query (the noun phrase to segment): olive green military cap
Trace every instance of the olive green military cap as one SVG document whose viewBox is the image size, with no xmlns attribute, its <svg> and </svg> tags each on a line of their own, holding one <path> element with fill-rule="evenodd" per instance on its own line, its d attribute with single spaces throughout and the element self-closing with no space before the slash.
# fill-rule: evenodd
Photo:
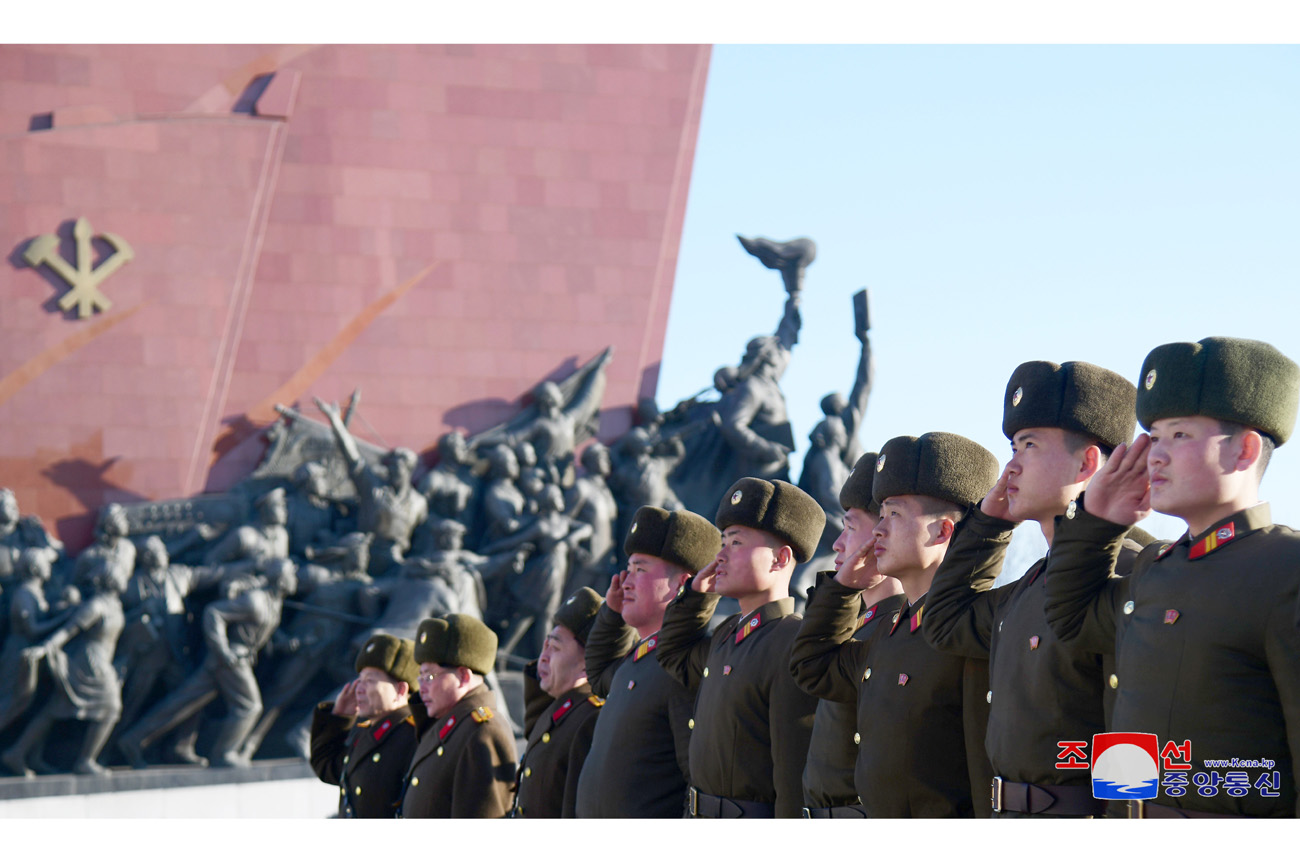
<svg viewBox="0 0 1300 866">
<path fill-rule="evenodd" d="M 782 481 L 745 477 L 734 483 L 724 495 L 714 521 L 720 531 L 734 525 L 741 525 L 770 533 L 790 546 L 798 563 L 808 561 L 816 549 L 825 525 L 826 517 L 824 510 L 809 494 L 792 484 Z"/>
<path fill-rule="evenodd" d="M 1060 428 L 1091 437 L 1112 450 L 1118 444 L 1131 442 L 1136 424 L 1134 402 L 1137 388 L 1127 379 L 1107 369 L 1085 362 L 1073 361 L 1062 364 L 1039 360 L 1026 362 L 1017 367 L 1008 381 L 1004 397 L 1003 432 L 1011 440 L 1019 430 L 1039 427 Z"/>
<path fill-rule="evenodd" d="M 1137 416 L 1143 427 L 1148 430 L 1155 421 L 1172 417 L 1203 416 L 1247 426 L 1267 434 L 1280 446 L 1293 432 L 1300 400 L 1300 367 L 1270 344 L 1261 341 L 1222 337 L 1208 337 L 1197 343 L 1172 343 L 1159 346 L 1151 351 L 1143 362 L 1136 403 Z"/>
<path fill-rule="evenodd" d="M 849 477 L 839 491 L 839 503 L 846 511 L 851 508 L 858 508 L 875 514 L 879 514 L 879 502 L 873 499 L 873 485 L 876 469 L 876 463 L 879 455 L 875 452 L 866 452 L 858 459 Z"/>
<path fill-rule="evenodd" d="M 959 435 L 945 432 L 929 432 L 920 437 L 904 436 L 892 438 L 880 449 L 873 486 L 873 498 L 882 504 L 890 496 L 909 495 L 929 496 L 967 508 L 979 502 L 998 479 L 1000 472 L 999 461 L 989 451 L 973 441 Z"/>
<path fill-rule="evenodd" d="M 554 622 L 567 628 L 584 647 L 603 599 L 601 596 L 589 587 L 581 587 L 561 605 L 554 617 Z"/>
<path fill-rule="evenodd" d="M 686 510 L 670 511 L 652 506 L 642 506 L 635 514 L 623 547 L 625 555 L 641 554 L 660 558 L 695 574 L 717 556 L 721 546 L 720 531 L 704 517 Z"/>
<path fill-rule="evenodd" d="M 498 640 L 496 634 L 479 619 L 461 614 L 451 614 L 444 618 L 429 618 L 421 622 L 415 639 L 414 656 L 417 664 L 431 663 L 446 667 L 466 667 L 478 674 L 485 675 L 490 671 L 495 663 Z"/>
<path fill-rule="evenodd" d="M 364 668 L 369 667 L 381 670 L 396 680 L 405 681 L 413 691 L 418 690 L 418 663 L 415 658 L 415 645 L 412 640 L 399 638 L 385 633 L 378 633 L 369 638 L 358 654 L 355 664 L 356 673 L 361 673 Z"/>
</svg>

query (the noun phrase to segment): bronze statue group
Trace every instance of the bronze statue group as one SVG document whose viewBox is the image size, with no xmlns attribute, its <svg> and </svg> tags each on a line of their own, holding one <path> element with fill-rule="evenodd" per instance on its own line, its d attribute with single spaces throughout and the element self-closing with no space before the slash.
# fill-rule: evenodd
<svg viewBox="0 0 1300 866">
<path fill-rule="evenodd" d="M 638 408 L 638 425 L 613 444 L 590 443 L 608 354 L 573 381 L 539 387 L 531 412 L 486 434 L 444 436 L 428 472 L 407 449 L 369 454 L 349 432 L 348 413 L 322 402 L 330 454 L 263 483 L 244 520 L 138 535 L 127 507 L 102 509 L 93 544 L 74 558 L 0 490 L 0 582 L 7 617 L 0 660 L 0 761 L 11 773 L 106 773 L 102 763 L 242 765 L 287 745 L 339 791 L 340 817 L 1167 817 L 1296 816 L 1295 749 L 1300 748 L 1300 553 L 1295 532 L 1272 523 L 1258 486 L 1273 451 L 1292 435 L 1300 396 L 1300 368 L 1265 342 L 1219 337 L 1155 347 L 1136 379 L 1084 362 L 1026 361 L 1010 373 L 1001 408 L 1008 462 L 955 432 L 897 436 L 866 453 L 856 444 L 872 376 L 865 292 L 854 303 L 862 352 L 851 397 L 828 396 L 797 486 L 786 473 L 793 442 L 778 382 L 798 334 L 802 272 L 816 252 L 811 241 L 741 240 L 749 252 L 783 275 L 788 303 L 776 335 L 752 340 L 738 366 L 717 371 L 717 400 Z M 993 588 L 1015 526 L 1036 522 L 1050 551 L 1019 578 Z M 1134 525 L 1154 510 L 1186 521 L 1184 536 L 1159 543 Z M 523 720 L 512 720 L 499 679 L 523 677 Z"/>
</svg>

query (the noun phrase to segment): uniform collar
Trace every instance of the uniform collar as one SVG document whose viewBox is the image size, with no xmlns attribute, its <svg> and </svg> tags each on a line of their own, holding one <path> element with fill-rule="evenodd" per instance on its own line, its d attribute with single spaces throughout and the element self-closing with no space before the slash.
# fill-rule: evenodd
<svg viewBox="0 0 1300 866">
<path fill-rule="evenodd" d="M 1173 545 L 1167 546 L 1156 557 L 1161 560 L 1175 548 L 1187 547 L 1187 560 L 1200 559 L 1210 555 L 1225 546 L 1258 530 L 1272 525 L 1270 505 L 1263 502 L 1237 512 L 1215 523 L 1203 532 L 1191 537 L 1187 532 Z"/>
<path fill-rule="evenodd" d="M 658 633 L 655 632 L 637 644 L 631 653 L 633 662 L 639 661 L 645 656 L 657 648 L 658 642 Z"/>
<path fill-rule="evenodd" d="M 551 729 L 558 725 L 578 706 L 593 694 L 589 682 L 568 691 L 552 702 L 542 718 L 545 723 L 545 729 Z"/>
<path fill-rule="evenodd" d="M 767 603 L 739 619 L 734 628 L 734 643 L 738 644 L 742 642 L 751 634 L 765 624 L 778 620 L 793 613 L 794 609 L 794 599 L 788 596 Z"/>
</svg>

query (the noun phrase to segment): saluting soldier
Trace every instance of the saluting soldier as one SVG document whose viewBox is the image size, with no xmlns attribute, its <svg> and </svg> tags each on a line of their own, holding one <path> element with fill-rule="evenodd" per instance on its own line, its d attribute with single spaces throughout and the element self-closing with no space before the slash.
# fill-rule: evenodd
<svg viewBox="0 0 1300 866">
<path fill-rule="evenodd" d="M 454 614 L 422 620 L 415 639 L 414 658 L 419 664 L 419 692 L 428 720 L 406 773 L 400 818 L 501 818 L 508 809 L 516 759 L 514 736 L 495 712 L 496 698 L 485 684 L 484 677 L 496 661 L 497 637 L 485 623 L 464 614 Z"/>
<path fill-rule="evenodd" d="M 698 690 L 690 746 L 688 817 L 799 817 L 803 806 L 802 775 L 817 701 L 797 686 L 789 670 L 789 650 L 800 625 L 788 587 L 796 564 L 811 559 L 825 525 L 825 512 L 810 495 L 790 483 L 747 477 L 736 481 L 725 494 L 713 522 L 722 532 L 722 548 L 713 562 L 700 571 L 666 610 L 657 650 L 661 666 L 687 687 Z M 724 620 L 710 635 L 707 626 L 722 595 L 738 600 L 741 612 Z"/>
<path fill-rule="evenodd" d="M 820 572 L 810 597 L 816 594 L 824 583 L 832 582 L 851 552 L 864 548 L 863 567 L 846 576 L 847 585 L 859 589 L 859 610 L 853 640 L 864 641 L 882 621 L 890 622 L 906 600 L 898 579 L 881 574 L 875 566 L 874 546 L 867 546 L 880 519 L 879 505 L 871 496 L 878 453 L 868 451 L 857 461 L 851 474 L 838 493 L 839 502 L 844 511 L 843 528 L 833 545 L 835 571 Z M 834 699 L 824 698 L 818 701 L 803 778 L 805 818 L 864 818 L 866 814 L 855 789 L 854 770 L 861 736 L 858 732 L 856 681 L 839 683 Z M 868 731 L 867 736 L 884 736 L 888 734 Z"/>
<path fill-rule="evenodd" d="M 684 584 L 716 557 L 721 544 L 721 534 L 706 518 L 685 510 L 673 511 L 646 505 L 636 512 L 624 544 L 628 568 L 614 577 L 586 643 L 585 664 L 594 693 L 607 699 L 596 723 L 592 744 L 578 784 L 577 817 L 682 817 L 689 769 L 689 723 L 694 707 L 696 693 L 668 675 L 659 664 L 656 648 L 665 608 Z"/>
<path fill-rule="evenodd" d="M 996 481 L 999 467 L 993 455 L 971 440 L 948 432 L 891 438 L 878 452 L 872 496 L 881 505 L 881 517 L 868 544 L 848 554 L 835 580 L 824 584 L 810 601 L 792 653 L 791 666 L 801 686 L 815 694 L 833 698 L 851 685 L 856 688 L 859 747 L 855 770 L 855 787 L 868 817 L 965 817 L 989 815 L 987 780 L 992 776 L 982 744 L 987 720 L 987 663 L 937 651 L 921 635 L 928 590 L 958 523 Z M 858 620 L 859 590 L 850 585 L 859 573 L 873 568 L 866 560 L 867 545 L 875 552 L 874 569 L 899 579 L 907 601 L 888 626 L 875 629 L 865 641 L 852 639 Z"/>
<path fill-rule="evenodd" d="M 395 818 L 401 798 L 404 778 L 418 739 L 417 723 L 409 703 L 415 692 L 418 674 L 413 642 L 382 633 L 372 636 L 357 655 L 355 666 L 358 678 L 346 684 L 333 704 L 322 702 L 315 709 L 312 720 L 310 762 L 316 774 L 324 783 L 340 786 L 339 818 Z"/>
<path fill-rule="evenodd" d="M 591 745 L 598 714 L 605 701 L 592 693 L 585 666 L 585 645 L 602 602 L 601 596 L 588 587 L 582 587 L 559 608 L 537 664 L 538 686 L 554 699 L 538 717 L 529 719 L 526 748 L 520 762 L 515 803 L 510 816 L 524 818 L 567 818 L 576 816 L 577 792 L 580 776 Z M 531 678 L 525 678 L 526 692 L 530 689 Z M 526 702 L 532 707 L 531 696 L 526 694 Z"/>
<path fill-rule="evenodd" d="M 1006 384 L 1002 427 L 1014 453 L 994 487 L 960 527 L 934 579 L 921 632 L 938 649 L 990 661 L 989 723 L 985 744 L 992 768 L 991 802 L 994 816 L 1099 816 L 1105 811 L 1106 801 L 1094 799 L 1088 767 L 1059 767 L 1061 754 L 1060 741 L 1091 741 L 1092 735 L 1106 730 L 1105 680 L 1113 668 L 1113 654 L 1089 652 L 1062 644 L 1049 630 L 1044 611 L 1046 558 L 1037 561 L 1016 581 L 983 593 L 976 588 L 1000 572 L 1014 527 L 1023 519 L 1036 522 L 1051 547 L 1055 520 L 1084 489 L 1118 444 L 1131 441 L 1136 423 L 1133 385 L 1119 374 L 1085 362 L 1030 361 L 1018 366 Z M 1120 570 L 1126 574 L 1142 545 L 1126 540 Z"/>
<path fill-rule="evenodd" d="M 1293 619 L 1300 590 L 1300 536 L 1290 528 L 1272 524 L 1268 504 L 1259 500 L 1259 482 L 1275 446 L 1285 443 L 1294 429 L 1300 390 L 1300 367 L 1265 342 L 1212 336 L 1197 343 L 1167 343 L 1152 350 L 1142 364 L 1136 401 L 1137 418 L 1146 430 L 1128 450 L 1122 446 L 1058 523 L 1047 571 L 1046 618 L 1058 636 L 1096 652 L 1114 648 L 1117 669 L 1108 682 L 1115 695 L 1111 730 L 1155 734 L 1159 751 L 1149 768 L 1153 798 L 1128 802 L 1133 817 L 1296 816 L 1295 750 L 1300 746 L 1300 633 Z M 1126 529 L 1151 509 L 1183 519 L 1188 530 L 1175 544 L 1144 548 L 1128 577 L 1111 581 L 1117 550 Z M 1231 768 L 1232 759 L 1272 761 L 1272 768 Z M 1206 762 L 1224 760 L 1222 773 Z"/>
</svg>

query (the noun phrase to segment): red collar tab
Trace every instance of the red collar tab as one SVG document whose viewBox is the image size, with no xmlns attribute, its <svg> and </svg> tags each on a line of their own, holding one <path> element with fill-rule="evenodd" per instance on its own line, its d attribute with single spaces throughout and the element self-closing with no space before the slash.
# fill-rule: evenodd
<svg viewBox="0 0 1300 866">
<path fill-rule="evenodd" d="M 393 725 L 392 718 L 387 718 L 373 730 L 373 736 L 376 741 L 381 741 L 388 732 L 392 729 Z"/>
<path fill-rule="evenodd" d="M 557 723 L 573 708 L 573 699 L 567 699 L 558 709 L 553 712 L 552 717 L 552 722 Z"/>
<path fill-rule="evenodd" d="M 639 660 L 657 647 L 657 634 L 648 638 L 640 643 L 635 650 L 633 658 L 634 662 Z"/>
<path fill-rule="evenodd" d="M 1190 548 L 1189 555 L 1189 560 L 1194 560 L 1207 555 L 1219 548 L 1235 540 L 1235 523 L 1229 520 L 1212 531 Z"/>
<path fill-rule="evenodd" d="M 737 634 L 734 643 L 738 644 L 762 624 L 761 614 L 755 613 L 746 620 Z"/>
<path fill-rule="evenodd" d="M 910 632 L 915 632 L 920 627 L 925 604 L 923 603 L 910 618 Z"/>
<path fill-rule="evenodd" d="M 874 619 L 878 611 L 880 604 L 878 603 L 860 615 L 858 622 L 858 628 L 862 627 Z"/>
<path fill-rule="evenodd" d="M 1038 565 L 1038 566 L 1029 577 L 1026 586 L 1032 585 L 1035 579 L 1042 574 L 1045 569 L 1046 562 L 1045 560 Z"/>
<path fill-rule="evenodd" d="M 455 716 L 449 716 L 439 729 L 438 735 L 440 740 L 444 740 L 455 725 L 457 720 L 456 720 Z"/>
</svg>

